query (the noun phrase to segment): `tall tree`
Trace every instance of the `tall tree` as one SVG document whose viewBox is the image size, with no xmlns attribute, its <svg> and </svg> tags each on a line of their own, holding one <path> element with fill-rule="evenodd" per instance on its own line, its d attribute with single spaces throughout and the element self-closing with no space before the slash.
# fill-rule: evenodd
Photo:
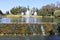
<svg viewBox="0 0 60 40">
<path fill-rule="evenodd" d="M 6 11 L 6 14 L 10 14 L 9 11 Z"/>
<path fill-rule="evenodd" d="M 21 9 L 22 10 L 20 11 L 25 13 L 27 10 L 27 8 L 26 7 L 22 7 Z"/>
<path fill-rule="evenodd" d="M 3 13 L 0 9 L 0 15 L 3 15 Z"/>
<path fill-rule="evenodd" d="M 47 5 L 42 7 L 43 10 L 48 12 L 48 14 L 52 15 L 55 10 L 55 8 L 54 7 L 50 5 Z"/>
</svg>

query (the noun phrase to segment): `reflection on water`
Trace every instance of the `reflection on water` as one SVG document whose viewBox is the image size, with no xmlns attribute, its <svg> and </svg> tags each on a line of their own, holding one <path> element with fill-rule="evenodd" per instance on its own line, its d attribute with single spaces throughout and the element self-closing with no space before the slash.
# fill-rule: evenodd
<svg viewBox="0 0 60 40">
<path fill-rule="evenodd" d="M 0 18 L 0 23 L 11 23 L 11 19 L 9 18 Z"/>
<path fill-rule="evenodd" d="M 46 38 L 44 37 L 4 37 L 0 38 L 0 40 L 46 40 Z"/>
<path fill-rule="evenodd" d="M 6 23 L 17 22 L 24 22 L 28 23 L 26 22 L 32 23 L 33 22 L 34 23 L 41 22 L 41 18 L 36 18 L 30 17 L 28 18 L 22 17 L 18 18 L 0 18 L 0 23 Z"/>
<path fill-rule="evenodd" d="M 47 40 L 60 40 L 60 35 L 58 36 L 54 35 L 56 36 L 51 36 L 47 37 Z"/>
<path fill-rule="evenodd" d="M 41 18 L 36 18 L 31 17 L 27 18 L 21 18 L 20 17 L 19 22 L 28 22 L 26 23 L 30 22 L 28 23 L 34 23 L 41 22 Z"/>
<path fill-rule="evenodd" d="M 60 40 L 60 36 L 52 36 L 46 37 L 42 36 L 44 37 L 0 37 L 0 40 Z"/>
</svg>

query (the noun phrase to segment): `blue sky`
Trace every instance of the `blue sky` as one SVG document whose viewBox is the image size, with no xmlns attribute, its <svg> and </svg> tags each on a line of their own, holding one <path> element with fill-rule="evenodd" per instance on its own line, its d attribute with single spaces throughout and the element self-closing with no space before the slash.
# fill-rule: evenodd
<svg viewBox="0 0 60 40">
<path fill-rule="evenodd" d="M 35 8 L 40 8 L 45 5 L 53 3 L 56 3 L 58 1 L 60 1 L 60 0 L 0 0 L 0 10 L 4 11 L 2 12 L 6 12 L 6 11 L 11 9 L 12 8 L 16 6 L 22 6 L 27 7 L 29 5 L 30 8 L 37 7 Z"/>
</svg>

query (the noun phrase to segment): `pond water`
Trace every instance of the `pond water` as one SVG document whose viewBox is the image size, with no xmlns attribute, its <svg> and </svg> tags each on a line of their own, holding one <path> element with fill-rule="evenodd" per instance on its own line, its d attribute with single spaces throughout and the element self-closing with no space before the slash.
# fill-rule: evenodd
<svg viewBox="0 0 60 40">
<path fill-rule="evenodd" d="M 0 23 L 10 23 L 11 21 L 11 19 L 9 18 L 0 18 Z"/>
<path fill-rule="evenodd" d="M 35 23 L 46 22 L 54 22 L 54 19 L 52 18 L 41 18 L 29 17 L 26 18 L 26 17 L 14 18 L 9 18 L 3 17 L 5 18 L 0 18 L 0 23 L 7 23 L 18 22 L 22 22 L 31 23 Z"/>
<path fill-rule="evenodd" d="M 36 22 L 34 23 L 42 22 L 42 19 L 40 18 L 35 18 L 31 17 L 27 18 L 21 17 L 19 18 L 0 18 L 0 23 L 7 23 L 18 22 L 26 22 L 33 23 Z"/>
<path fill-rule="evenodd" d="M 44 36 L 42 37 L 0 37 L 0 40 L 60 40 L 60 36 L 47 36 L 49 37 Z"/>
</svg>

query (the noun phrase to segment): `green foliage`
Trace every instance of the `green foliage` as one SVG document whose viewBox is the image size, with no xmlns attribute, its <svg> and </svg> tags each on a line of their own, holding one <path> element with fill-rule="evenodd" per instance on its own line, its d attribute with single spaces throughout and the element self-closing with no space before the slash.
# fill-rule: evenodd
<svg viewBox="0 0 60 40">
<path fill-rule="evenodd" d="M 56 16 L 60 16 L 60 10 L 55 10 L 54 15 Z"/>
<path fill-rule="evenodd" d="M 10 14 L 9 13 L 9 11 L 6 11 L 6 15 Z"/>
<path fill-rule="evenodd" d="M 60 23 L 60 18 L 55 18 L 55 22 L 57 23 Z"/>
<path fill-rule="evenodd" d="M 47 15 L 53 15 L 56 8 L 55 7 L 55 6 L 50 5 L 46 5 L 44 6 L 38 11 L 38 15 L 46 16 Z"/>
<path fill-rule="evenodd" d="M 53 18 L 42 18 L 42 21 L 45 22 L 52 22 L 53 20 Z"/>
<path fill-rule="evenodd" d="M 3 13 L 0 9 L 0 15 L 3 15 Z"/>
<path fill-rule="evenodd" d="M 22 10 L 20 11 L 25 13 L 27 10 L 27 8 L 23 7 L 20 9 Z"/>
<path fill-rule="evenodd" d="M 13 14 L 17 14 L 19 12 L 19 8 L 18 7 L 14 8 L 16 7 L 13 8 L 9 11 Z"/>
<path fill-rule="evenodd" d="M 43 15 L 41 16 L 45 15 L 43 16 L 50 15 L 54 15 L 55 8 L 56 9 L 60 9 L 60 8 L 56 7 L 53 5 L 51 5 L 49 4 L 44 6 L 38 11 L 38 15 Z"/>
<path fill-rule="evenodd" d="M 38 15 L 43 16 L 45 16 L 49 13 L 46 11 L 42 10 L 38 10 Z"/>
<path fill-rule="evenodd" d="M 15 7 L 13 8 L 9 11 L 13 14 L 18 14 L 22 12 L 24 12 L 25 13 L 27 9 L 28 8 L 22 7 Z"/>
</svg>

